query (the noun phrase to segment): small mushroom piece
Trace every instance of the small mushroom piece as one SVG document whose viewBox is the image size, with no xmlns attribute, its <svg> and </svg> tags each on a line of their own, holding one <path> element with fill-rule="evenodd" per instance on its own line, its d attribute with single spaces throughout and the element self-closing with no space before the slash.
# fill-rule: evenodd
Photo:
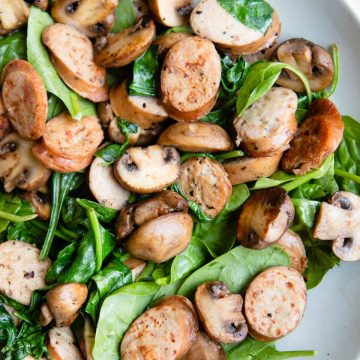
<svg viewBox="0 0 360 360">
<path fill-rule="evenodd" d="M 43 186 L 39 188 L 39 189 L 25 193 L 24 198 L 31 203 L 31 204 L 40 218 L 44 220 L 48 220 L 50 218 L 51 210 L 51 195 L 48 187 L 47 186 Z"/>
<path fill-rule="evenodd" d="M 144 53 L 150 46 L 155 37 L 156 33 L 155 22 L 148 16 L 143 16 L 136 24 L 116 34 L 108 34 L 106 45 L 99 48 L 95 55 L 95 62 L 101 66 L 108 68 L 109 67 L 116 68 L 128 65 Z"/>
<path fill-rule="evenodd" d="M 90 190 L 98 202 L 103 206 L 117 210 L 119 210 L 127 204 L 127 201 L 130 195 L 130 193 L 119 184 L 114 175 L 112 166 L 107 166 L 101 158 L 95 158 L 92 163 L 89 173 L 89 186 Z"/>
<path fill-rule="evenodd" d="M 289 64 L 301 71 L 308 79 L 312 91 L 317 92 L 326 88 L 332 83 L 334 76 L 334 66 L 331 56 L 327 50 L 322 47 L 307 40 L 299 38 L 294 38 L 281 43 L 272 54 L 273 61 L 277 61 Z M 300 93 L 305 92 L 304 86 L 302 82 L 295 74 L 285 69 L 277 80 L 278 85 L 288 88 Z"/>
<path fill-rule="evenodd" d="M 265 189 L 254 191 L 242 207 L 238 221 L 237 230 L 237 238 L 241 245 L 255 249 L 261 249 L 272 245 L 281 238 L 292 223 L 295 215 L 295 210 L 290 198 L 284 189 L 278 187 L 274 187 L 269 189 Z"/>
<path fill-rule="evenodd" d="M 105 102 L 100 102 L 97 106 L 97 115 L 103 128 L 106 129 L 108 128 L 111 122 L 115 117 L 114 113 L 113 113 L 111 105 L 109 101 L 103 101 Z"/>
<path fill-rule="evenodd" d="M 86 284 L 74 283 L 69 283 L 65 284 L 59 285 L 49 291 L 46 295 L 49 308 L 54 317 L 57 327 L 70 326 L 74 322 L 78 315 L 79 310 L 85 302 L 87 298 L 88 294 L 88 290 Z"/>
<path fill-rule="evenodd" d="M 42 327 L 49 325 L 53 320 L 54 318 L 51 312 L 47 303 L 45 302 L 41 304 L 39 318 L 39 322 Z"/>
<path fill-rule="evenodd" d="M 93 360 L 92 352 L 94 347 L 95 339 L 95 331 L 93 326 L 91 322 L 88 318 L 85 318 L 84 325 L 83 334 L 82 338 L 80 342 L 80 347 L 85 359 L 88 360 Z"/>
<path fill-rule="evenodd" d="M 123 133 L 119 127 L 118 124 L 118 120 L 117 118 L 113 118 L 109 125 L 108 129 L 108 133 L 109 137 L 112 141 L 116 143 L 121 144 L 125 143 L 126 139 L 125 135 Z M 135 131 L 129 134 L 129 145 L 133 145 L 136 144 L 140 136 L 141 130 L 141 129 L 138 125 L 136 133 Z"/>
<path fill-rule="evenodd" d="M 192 345 L 190 349 L 187 353 L 182 360 L 226 360 L 226 356 L 225 352 L 221 346 L 210 339 L 206 334 L 199 330 L 195 341 Z"/>
<path fill-rule="evenodd" d="M 12 31 L 16 30 L 26 23 L 29 15 L 29 7 L 27 3 L 23 0 L 13 0 L 9 1 L 1 1 L 0 22 L 0 36 L 5 35 Z"/>
<path fill-rule="evenodd" d="M 29 2 L 33 3 L 31 4 L 39 8 L 43 11 L 46 11 L 47 10 L 49 1 L 47 0 L 34 0 Z"/>
<path fill-rule="evenodd" d="M 150 126 L 150 127 L 143 129 L 145 128 L 140 128 L 140 134 L 138 139 L 136 143 L 136 145 L 143 146 L 154 144 L 161 133 L 164 127 L 164 123 L 155 123 Z"/>
<path fill-rule="evenodd" d="M 314 237 L 320 240 L 333 240 L 332 247 L 334 254 L 341 259 L 345 261 L 360 261 L 360 197 L 352 193 L 341 191 L 336 193 L 330 198 L 329 203 L 322 202 L 316 223 L 313 233 Z"/>
<path fill-rule="evenodd" d="M 168 27 L 174 27 L 184 25 L 189 22 L 189 17 L 193 9 L 193 0 L 149 0 L 149 5 L 151 10 L 155 16 L 158 22 Z"/>
<path fill-rule="evenodd" d="M 114 170 L 116 177 L 122 186 L 131 191 L 142 194 L 147 194 L 157 192 L 174 183 L 178 178 L 180 174 L 180 157 L 177 151 L 171 147 L 163 147 L 159 145 L 153 145 L 146 148 L 135 147 L 129 148 L 121 158 L 115 163 Z"/>
<path fill-rule="evenodd" d="M 124 264 L 131 270 L 133 282 L 135 282 L 137 278 L 138 278 L 145 268 L 146 266 L 146 262 L 140 259 L 132 257 L 130 257 L 130 258 L 124 261 Z"/>
<path fill-rule="evenodd" d="M 183 213 L 172 213 L 172 214 L 161 216 L 153 220 L 147 222 L 135 231 L 126 242 L 126 246 L 130 253 L 134 256 L 147 261 L 152 261 L 156 263 L 161 263 L 170 259 L 182 252 L 187 248 L 191 240 L 193 225 L 193 221 L 190 215 Z"/>
<path fill-rule="evenodd" d="M 33 156 L 32 149 L 34 142 L 22 139 L 15 133 L 9 133 L 0 143 L 0 178 L 2 178 L 4 182 L 4 188 L 6 192 L 11 192 L 17 187 L 20 189 L 27 191 L 32 191 L 37 189 L 46 184 L 51 174 L 49 170 Z"/>
<path fill-rule="evenodd" d="M 115 227 L 116 227 L 116 231 L 117 239 L 120 240 L 124 239 L 130 235 L 135 229 L 134 215 L 135 205 L 129 205 L 122 208 L 117 219 Z"/>
<path fill-rule="evenodd" d="M 134 0 L 132 1 L 136 12 L 137 17 L 139 18 L 145 15 L 148 15 L 149 13 L 149 9 L 148 5 L 147 0 Z"/>
<path fill-rule="evenodd" d="M 4 105 L 3 107 L 1 92 L 0 93 L 0 141 L 7 135 L 11 132 L 11 126 L 8 118 L 5 112 Z"/>
<path fill-rule="evenodd" d="M 198 287 L 195 294 L 195 304 L 199 318 L 207 334 L 215 341 L 223 343 L 240 343 L 246 338 L 248 331 L 246 321 L 242 313 L 243 299 L 241 295 L 237 294 L 232 294 L 224 282 L 206 282 Z"/>
<path fill-rule="evenodd" d="M 76 340 L 74 335 L 70 327 L 54 327 L 49 331 L 48 335 L 48 339 L 47 346 L 51 360 L 83 360 L 82 354 L 76 344 Z"/>
<path fill-rule="evenodd" d="M 209 152 L 228 151 L 233 149 L 233 144 L 230 137 L 224 129 L 218 125 L 204 122 L 199 122 L 195 123 L 176 123 L 168 127 L 160 136 L 158 140 L 159 145 L 172 146 L 182 151 L 189 152 Z"/>
<path fill-rule="evenodd" d="M 161 55 L 165 55 L 170 48 L 177 43 L 185 39 L 186 38 L 193 36 L 193 34 L 192 33 L 184 32 L 170 32 L 157 37 L 152 44 L 158 46 L 158 53 Z"/>
</svg>

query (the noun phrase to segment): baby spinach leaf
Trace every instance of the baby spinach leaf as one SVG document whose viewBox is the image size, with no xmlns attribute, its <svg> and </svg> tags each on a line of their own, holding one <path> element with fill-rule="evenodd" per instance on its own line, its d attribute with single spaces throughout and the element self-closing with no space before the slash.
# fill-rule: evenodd
<svg viewBox="0 0 360 360">
<path fill-rule="evenodd" d="M 110 208 L 108 208 L 96 202 L 91 201 L 86 199 L 76 199 L 77 203 L 82 207 L 85 209 L 94 209 L 98 218 L 101 222 L 107 223 L 111 223 L 116 219 L 118 212 L 117 210 Z"/>
<path fill-rule="evenodd" d="M 158 291 L 160 287 L 153 283 L 144 283 L 139 282 L 122 287 L 113 294 L 106 298 L 101 308 L 96 331 L 93 353 L 94 358 L 98 360 L 120 360 L 119 349 L 120 343 L 126 331 L 131 324 L 147 307 L 151 302 L 154 296 Z"/>
<path fill-rule="evenodd" d="M 90 231 L 92 231 L 92 234 L 95 240 L 95 249 L 96 267 L 95 272 L 99 272 L 101 270 L 103 258 L 103 247 L 102 245 L 104 241 L 103 237 L 105 233 L 101 231 L 101 229 L 100 224 L 96 213 L 94 209 L 90 207 L 88 208 L 87 209 L 87 215 L 89 220 L 90 226 Z"/>
<path fill-rule="evenodd" d="M 135 8 L 133 2 L 133 0 L 119 0 L 119 3 L 115 10 L 115 21 L 114 25 L 112 29 L 112 32 L 116 33 L 121 31 L 133 25 L 135 22 L 137 18 Z"/>
<path fill-rule="evenodd" d="M 49 94 L 48 99 L 48 111 L 47 120 L 53 119 L 55 117 L 66 110 L 66 108 L 63 102 L 56 96 L 52 94 Z"/>
<path fill-rule="evenodd" d="M 6 65 L 8 63 L 13 60 L 18 59 L 26 59 L 26 33 L 23 29 L 18 31 L 14 33 L 0 38 L 0 75 L 3 69 Z"/>
<path fill-rule="evenodd" d="M 264 0 L 217 0 L 220 6 L 221 6 L 236 19 L 248 27 L 261 32 L 265 34 L 267 30 L 268 30 L 272 23 L 272 18 L 273 10 L 271 6 Z"/>
<path fill-rule="evenodd" d="M 263 250 L 254 250 L 239 246 L 212 261 L 199 269 L 187 278 L 179 289 L 178 294 L 184 296 L 191 297 L 199 285 L 207 281 L 223 281 L 233 293 L 240 293 L 244 291 L 255 275 L 269 267 L 279 265 L 290 266 L 290 259 L 286 252 L 276 246 L 269 247 Z"/>
<path fill-rule="evenodd" d="M 240 57 L 234 62 L 229 55 L 224 55 L 221 59 L 222 71 L 221 84 L 227 95 L 228 96 L 233 96 L 239 89 L 242 83 L 242 79 L 243 79 L 247 69 L 247 63 Z"/>
<path fill-rule="evenodd" d="M 43 243 L 43 239 L 44 239 L 46 235 L 46 231 L 38 227 L 34 221 L 28 221 L 24 222 L 19 222 L 10 224 L 7 231 L 7 236 L 8 240 L 19 240 L 24 242 L 36 244 L 39 247 L 41 247 Z"/>
<path fill-rule="evenodd" d="M 66 196 L 61 210 L 61 219 L 67 228 L 77 232 L 77 233 L 84 234 L 89 227 L 89 223 L 88 219 L 86 215 L 86 210 L 77 203 L 76 199 L 70 196 Z"/>
<path fill-rule="evenodd" d="M 66 86 L 57 73 L 50 59 L 48 52 L 42 42 L 41 38 L 43 30 L 54 23 L 54 22 L 48 13 L 41 11 L 39 8 L 32 6 L 30 12 L 28 21 L 27 50 L 27 56 L 28 60 L 33 66 L 41 78 L 45 86 L 46 90 L 62 100 L 72 117 L 79 121 L 82 117 L 92 115 L 96 116 L 95 105 L 91 102 L 82 98 Z"/>
<path fill-rule="evenodd" d="M 232 151 L 216 154 L 215 155 L 216 160 L 220 162 L 221 163 L 225 161 L 225 160 L 232 159 L 244 156 L 245 154 L 243 151 L 239 150 L 236 150 Z"/>
<path fill-rule="evenodd" d="M 181 25 L 183 26 L 178 26 L 170 28 L 163 33 L 163 34 L 176 33 L 194 33 L 193 29 L 188 25 Z"/>
</svg>

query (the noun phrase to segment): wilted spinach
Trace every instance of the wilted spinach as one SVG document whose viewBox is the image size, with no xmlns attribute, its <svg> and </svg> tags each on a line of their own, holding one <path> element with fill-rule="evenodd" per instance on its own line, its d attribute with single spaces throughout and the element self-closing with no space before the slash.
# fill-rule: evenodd
<svg viewBox="0 0 360 360">
<path fill-rule="evenodd" d="M 98 218 L 101 222 L 106 223 L 108 224 L 113 222 L 116 219 L 118 212 L 117 210 L 110 208 L 108 208 L 96 202 L 85 199 L 76 199 L 77 203 L 82 207 L 85 209 L 94 209 Z"/>
<path fill-rule="evenodd" d="M 222 70 L 221 83 L 222 87 L 228 96 L 232 96 L 236 94 L 242 84 L 242 80 L 246 72 L 247 68 L 247 63 L 240 57 L 235 61 L 232 60 L 229 55 L 224 55 L 221 59 Z"/>
<path fill-rule="evenodd" d="M 133 0 L 119 0 L 119 3 L 115 10 L 115 21 L 114 25 L 112 29 L 112 32 L 116 33 L 121 31 L 133 25 L 135 22 L 137 18 L 136 11 L 133 2 Z"/>
<path fill-rule="evenodd" d="M 7 36 L 0 37 L 0 75 L 3 69 L 6 65 L 8 63 L 13 60 L 18 59 L 26 59 L 26 33 L 23 29 L 13 33 Z"/>
<path fill-rule="evenodd" d="M 53 119 L 55 117 L 66 110 L 66 108 L 63 102 L 56 96 L 52 94 L 49 94 L 48 99 L 48 111 L 47 120 Z"/>
</svg>

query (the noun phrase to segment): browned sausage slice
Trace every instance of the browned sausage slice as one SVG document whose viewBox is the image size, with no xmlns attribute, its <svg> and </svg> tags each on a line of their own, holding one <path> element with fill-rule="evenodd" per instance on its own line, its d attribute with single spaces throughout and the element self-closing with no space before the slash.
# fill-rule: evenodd
<svg viewBox="0 0 360 360">
<path fill-rule="evenodd" d="M 158 51 L 159 54 L 166 54 L 169 49 L 174 45 L 180 41 L 184 40 L 186 38 L 193 36 L 193 34 L 185 32 L 170 32 L 172 33 L 167 33 L 156 38 L 153 44 L 159 46 Z"/>
<path fill-rule="evenodd" d="M 307 295 L 306 285 L 302 276 L 296 270 L 282 266 L 276 266 L 268 269 L 259 274 L 250 284 L 246 292 L 245 301 L 245 314 L 248 322 L 250 335 L 259 341 L 271 341 L 279 339 L 287 335 L 291 332 L 300 324 L 306 307 Z"/>
<path fill-rule="evenodd" d="M 307 115 L 307 118 L 300 127 L 295 137 L 290 144 L 290 149 L 284 155 L 282 162 L 282 166 L 285 171 L 292 172 L 297 175 L 301 175 L 319 167 L 327 156 L 331 155 L 338 147 L 343 137 L 344 125 L 340 114 L 334 103 L 327 99 L 321 99 L 313 102 Z"/>
<path fill-rule="evenodd" d="M 11 126 L 9 121 L 5 113 L 5 110 L 3 106 L 2 97 L 0 92 L 0 140 L 2 140 L 11 130 Z"/>
<path fill-rule="evenodd" d="M 46 90 L 40 77 L 29 62 L 22 60 L 14 60 L 7 65 L 4 69 L 1 76 L 2 92 L 2 98 L 4 107 L 7 115 L 11 123 L 17 132 L 24 138 L 30 140 L 34 140 L 40 138 L 43 133 L 47 116 L 48 109 L 47 96 Z"/>
<path fill-rule="evenodd" d="M 175 44 L 168 52 L 165 59 L 161 73 L 161 88 L 165 107 L 171 117 L 177 120 L 184 121 L 195 121 L 206 115 L 211 109 L 215 103 L 217 96 L 221 78 L 221 65 L 219 56 L 213 44 L 208 40 L 195 36 L 183 40 Z"/>
</svg>

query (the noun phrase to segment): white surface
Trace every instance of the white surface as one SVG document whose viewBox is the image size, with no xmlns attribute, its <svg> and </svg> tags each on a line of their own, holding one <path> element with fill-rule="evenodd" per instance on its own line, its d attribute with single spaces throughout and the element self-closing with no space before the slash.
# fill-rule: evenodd
<svg viewBox="0 0 360 360">
<path fill-rule="evenodd" d="M 314 349 L 320 351 L 315 360 L 360 360 L 360 263 L 342 263 L 341 266 L 330 271 L 319 286 L 309 292 L 308 304 L 304 319 L 299 328 L 286 338 L 278 342 L 278 348 L 282 350 Z M 340 53 L 340 82 L 336 93 L 332 98 L 338 106 L 343 114 L 348 114 L 360 120 L 360 0 L 268 0 L 279 13 L 283 26 L 282 39 L 293 37 L 303 37 L 323 45 L 327 46 L 334 42 L 338 45 Z"/>
</svg>

